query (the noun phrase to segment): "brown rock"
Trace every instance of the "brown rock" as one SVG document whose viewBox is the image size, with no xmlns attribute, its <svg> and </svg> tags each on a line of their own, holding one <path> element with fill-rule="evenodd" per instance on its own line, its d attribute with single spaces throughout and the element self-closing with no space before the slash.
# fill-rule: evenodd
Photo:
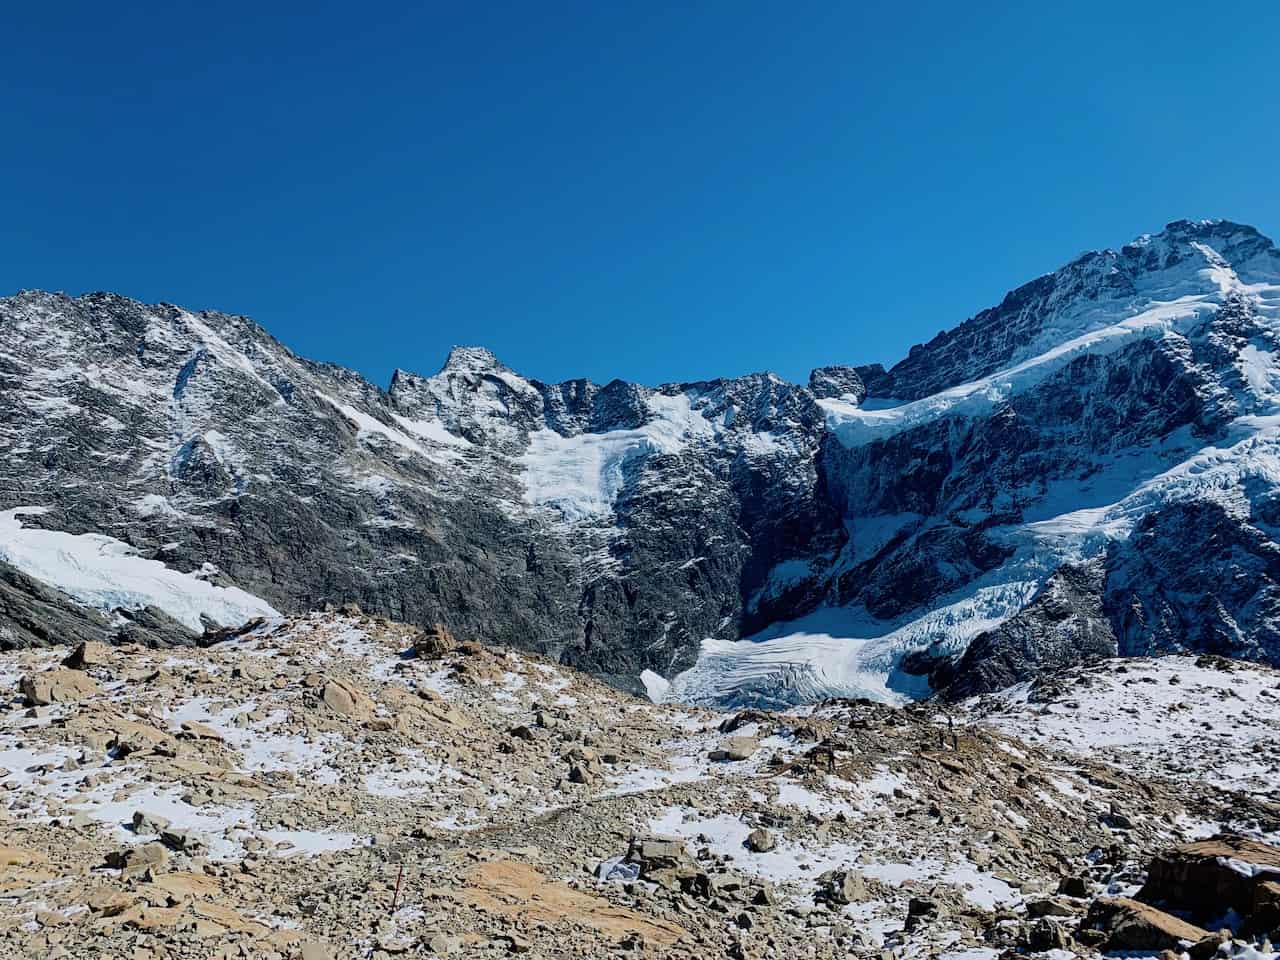
<svg viewBox="0 0 1280 960">
<path fill-rule="evenodd" d="M 757 738 L 745 736 L 731 736 L 724 739 L 719 748 L 710 752 L 709 758 L 714 761 L 742 761 L 750 758 L 757 751 L 759 744 Z"/>
<path fill-rule="evenodd" d="M 222 735 L 215 729 L 197 721 L 190 720 L 181 722 L 181 729 L 192 738 L 200 740 L 207 740 L 217 742 L 221 742 L 223 739 Z"/>
<path fill-rule="evenodd" d="M 118 716 L 101 717 L 101 727 L 111 732 L 109 743 L 123 756 L 138 752 L 157 751 L 172 755 L 175 745 L 173 736 L 166 732 L 152 725 Z"/>
<path fill-rule="evenodd" d="M 152 842 L 120 851 L 116 851 L 108 854 L 106 858 L 108 866 L 119 869 L 128 870 L 158 866 L 165 864 L 168 860 L 168 852 L 162 843 Z"/>
<path fill-rule="evenodd" d="M 110 649 L 106 644 L 96 641 L 84 641 L 69 655 L 62 661 L 64 666 L 72 669 L 83 670 L 93 666 L 102 666 L 108 663 L 110 658 Z"/>
<path fill-rule="evenodd" d="M 132 831 L 138 835 L 153 835 L 158 836 L 170 826 L 170 821 L 166 818 L 140 810 L 134 812 L 132 819 Z"/>
<path fill-rule="evenodd" d="M 326 705 L 337 712 L 348 716 L 364 718 L 370 716 L 374 711 L 374 701 L 352 684 L 339 680 L 330 679 L 325 684 L 322 696 Z"/>
<path fill-rule="evenodd" d="M 1147 904 L 1126 898 L 1102 898 L 1093 902 L 1084 923 L 1086 927 L 1103 931 L 1106 935 L 1105 946 L 1107 950 L 1146 950 L 1179 949 L 1184 942 L 1195 944 L 1208 936 L 1207 931 Z"/>
<path fill-rule="evenodd" d="M 221 883 L 217 878 L 201 874 L 186 872 L 173 872 L 160 875 L 154 879 L 154 885 L 176 897 L 215 897 L 221 890 Z"/>
<path fill-rule="evenodd" d="M 1135 898 L 1146 903 L 1158 904 L 1207 922 L 1221 916 L 1228 907 L 1233 909 L 1248 918 L 1255 909 L 1255 888 L 1280 873 L 1280 848 L 1239 836 L 1221 835 L 1205 840 L 1181 845 L 1156 856 L 1149 865 L 1147 881 Z"/>
<path fill-rule="evenodd" d="M 47 861 L 47 855 L 39 851 L 13 846 L 0 846 L 0 866 L 26 866 Z"/>
<path fill-rule="evenodd" d="M 265 660 L 255 657 L 245 657 L 232 671 L 232 677 L 258 681 L 272 679 L 275 675 L 275 668 Z"/>
<path fill-rule="evenodd" d="M 43 705 L 80 700 L 100 692 L 100 688 L 94 679 L 81 671 L 64 668 L 59 668 L 23 677 L 20 683 L 20 691 L 32 704 Z"/>
<path fill-rule="evenodd" d="M 748 835 L 745 841 L 746 847 L 753 852 L 762 853 L 773 850 L 776 846 L 776 841 L 770 832 L 761 828 L 757 828 Z"/>
<path fill-rule="evenodd" d="M 861 902 L 868 898 L 865 880 L 860 873 L 849 870 L 837 869 L 822 874 L 818 879 L 818 889 L 815 895 L 816 900 L 837 905 L 844 905 Z"/>
<path fill-rule="evenodd" d="M 1273 880 L 1264 880 L 1256 885 L 1253 890 L 1249 914 L 1250 926 L 1258 931 L 1270 931 L 1280 928 L 1280 882 Z"/>
<path fill-rule="evenodd" d="M 416 656 L 421 659 L 432 660 L 439 659 L 451 652 L 457 647 L 457 642 L 447 627 L 438 623 L 433 627 L 423 631 L 413 642 L 413 649 Z"/>
</svg>

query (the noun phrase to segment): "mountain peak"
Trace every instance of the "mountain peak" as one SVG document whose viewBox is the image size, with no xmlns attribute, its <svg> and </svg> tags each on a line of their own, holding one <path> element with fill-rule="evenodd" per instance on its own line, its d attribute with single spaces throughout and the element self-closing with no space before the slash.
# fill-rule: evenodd
<svg viewBox="0 0 1280 960">
<path fill-rule="evenodd" d="M 454 345 L 450 351 L 440 373 L 459 372 L 481 373 L 495 371 L 509 371 L 508 367 L 504 364 L 487 348 L 478 346 Z"/>
</svg>

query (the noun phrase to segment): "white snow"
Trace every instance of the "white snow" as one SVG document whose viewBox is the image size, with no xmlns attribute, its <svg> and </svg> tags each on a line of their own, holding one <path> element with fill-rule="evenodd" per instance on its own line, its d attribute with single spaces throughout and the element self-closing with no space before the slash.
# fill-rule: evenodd
<svg viewBox="0 0 1280 960">
<path fill-rule="evenodd" d="M 416 440 L 401 431 L 394 428 L 348 404 L 340 402 L 326 395 L 319 395 L 344 417 L 357 427 L 357 438 L 366 442 L 371 437 L 380 437 L 404 449 L 428 459 L 439 460 L 439 454 L 429 450 Z"/>
<path fill-rule="evenodd" d="M 466 438 L 451 433 L 440 420 L 413 420 L 397 414 L 392 414 L 393 419 L 408 432 L 420 438 L 425 439 L 437 444 L 463 448 L 473 446 Z"/>
<path fill-rule="evenodd" d="M 565 437 L 548 428 L 530 433 L 528 450 L 519 458 L 527 503 L 556 509 L 567 521 L 580 521 L 609 514 L 634 465 L 653 455 L 678 453 L 693 439 L 714 435 L 715 427 L 692 407 L 689 396 L 683 393 L 672 395 L 653 393 L 647 401 L 654 418 L 639 428 L 623 429 Z"/>
<path fill-rule="evenodd" d="M 653 671 L 645 669 L 640 675 L 640 679 L 645 688 L 647 695 L 652 702 L 657 703 L 663 702 L 670 688 L 670 681 Z"/>
<path fill-rule="evenodd" d="M 1184 332 L 1219 305 L 1220 299 L 1209 294 L 1184 296 L 1172 301 L 1154 304 L 1130 318 L 1077 337 L 1000 372 L 897 407 L 871 411 L 839 400 L 818 400 L 827 414 L 828 427 L 846 447 L 854 447 L 887 437 L 922 423 L 942 417 L 960 415 L 973 416 L 984 415 L 1013 396 L 1032 388 L 1085 354 L 1106 355 L 1123 349 L 1138 339 L 1160 337 L 1171 331 Z"/>
<path fill-rule="evenodd" d="M 997 728 L 1031 743 L 1048 744 L 1095 759 L 1106 759 L 1130 771 L 1139 770 L 1173 779 L 1193 778 L 1227 789 L 1267 794 L 1280 777 L 1280 748 L 1275 747 L 1280 730 L 1280 673 L 1268 668 L 1240 663 L 1225 671 L 1211 664 L 1200 665 L 1194 657 L 1170 656 L 1107 661 L 1079 671 L 1080 679 L 1049 702 L 1031 701 L 1033 683 L 1018 684 L 988 701 L 972 700 L 966 706 Z M 1065 781 L 1054 786 L 1073 796 L 1077 791 Z"/>
<path fill-rule="evenodd" d="M 673 678 L 668 700 L 712 704 L 747 702 L 759 694 L 779 703 L 810 703 L 830 697 L 866 697 L 896 704 L 928 695 L 927 680 L 901 672 L 897 666 L 905 652 L 939 642 L 951 649 L 963 649 L 970 639 L 1016 612 L 1029 600 L 1037 585 L 1027 572 L 1009 564 L 951 596 L 942 598 L 933 609 L 898 622 L 878 621 L 854 608 L 823 608 L 799 620 L 775 625 L 761 634 L 738 641 L 704 638 L 696 664 Z"/>
<path fill-rule="evenodd" d="M 136 556 L 131 546 L 101 534 L 76 534 L 23 526 L 20 517 L 44 512 L 40 507 L 23 507 L 0 512 L 0 558 L 33 577 L 67 593 L 81 604 L 105 610 L 123 608 L 132 610 L 154 605 L 196 631 L 203 631 L 202 615 L 224 626 L 237 626 L 255 617 L 279 615 L 268 603 L 238 588 L 215 586 L 193 575 L 173 570 L 160 562 Z"/>
</svg>

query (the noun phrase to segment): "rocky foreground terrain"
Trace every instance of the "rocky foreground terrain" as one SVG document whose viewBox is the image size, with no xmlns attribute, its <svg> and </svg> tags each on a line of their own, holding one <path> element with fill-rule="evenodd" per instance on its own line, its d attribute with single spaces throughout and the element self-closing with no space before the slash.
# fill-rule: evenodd
<svg viewBox="0 0 1280 960">
<path fill-rule="evenodd" d="M 260 618 L 237 630 L 205 633 L 200 646 L 160 649 L 134 644 L 25 649 L 0 656 L 0 955 L 48 958 L 275 958 L 572 956 L 948 958 L 1141 956 L 1275 958 L 1267 937 L 1280 926 L 1280 806 L 1273 792 L 1280 766 L 1280 672 L 1215 658 L 1106 660 L 947 707 L 835 699 L 782 712 L 725 713 L 642 701 L 540 656 L 454 640 L 447 630 L 413 628 L 349 609 L 301 616 Z"/>
</svg>

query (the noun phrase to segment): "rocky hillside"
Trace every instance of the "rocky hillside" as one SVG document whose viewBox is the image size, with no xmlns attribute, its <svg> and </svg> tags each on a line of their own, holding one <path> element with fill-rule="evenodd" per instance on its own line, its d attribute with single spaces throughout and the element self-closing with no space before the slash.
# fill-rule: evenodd
<svg viewBox="0 0 1280 960">
<path fill-rule="evenodd" d="M 247 318 L 142 304 L 114 295 L 23 294 L 0 301 L 0 432 L 7 452 L 0 484 L 0 646 L 19 647 L 69 637 L 167 644 L 259 614 L 297 613 L 350 601 L 379 614 L 537 653 L 654 697 L 726 705 L 785 705 L 850 694 L 894 702 L 938 692 L 956 698 L 999 689 L 1061 666 L 1098 657 L 1193 651 L 1280 662 L 1278 507 L 1280 420 L 1280 252 L 1253 228 L 1223 221 L 1178 222 L 1115 250 L 1088 253 L 921 346 L 893 367 L 822 366 L 801 386 L 767 374 L 692 384 L 544 383 L 516 374 L 483 349 L 456 348 L 435 376 L 398 371 L 385 391 L 346 369 L 300 359 Z"/>
<path fill-rule="evenodd" d="M 720 713 L 637 700 L 550 660 L 349 612 L 260 619 L 201 648 L 87 644 L 76 650 L 37 648 L 0 654 L 0 944 L 5 956 L 342 960 L 424 955 L 570 957 L 842 957 L 986 960 L 1029 954 L 1059 960 L 1112 950 L 1275 959 L 1264 941 L 1280 924 L 1275 783 L 1280 771 L 1280 672 L 1212 658 L 1109 661 L 945 709 L 838 700 L 781 712 Z"/>
</svg>

